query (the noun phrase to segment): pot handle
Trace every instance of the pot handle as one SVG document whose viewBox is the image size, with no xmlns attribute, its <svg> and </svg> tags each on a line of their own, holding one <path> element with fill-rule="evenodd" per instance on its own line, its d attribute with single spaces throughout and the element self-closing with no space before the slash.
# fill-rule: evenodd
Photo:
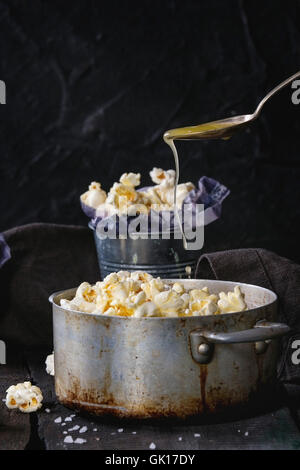
<svg viewBox="0 0 300 470">
<path fill-rule="evenodd" d="M 192 356 L 195 361 L 204 364 L 209 363 L 213 356 L 214 344 L 254 343 L 255 343 L 255 349 L 257 354 L 261 354 L 266 351 L 269 343 L 272 339 L 280 337 L 286 334 L 290 331 L 290 327 L 287 324 L 270 322 L 263 320 L 255 324 L 254 328 L 235 332 L 223 333 L 225 332 L 215 332 L 204 330 L 195 330 L 190 333 L 190 340 Z"/>
</svg>

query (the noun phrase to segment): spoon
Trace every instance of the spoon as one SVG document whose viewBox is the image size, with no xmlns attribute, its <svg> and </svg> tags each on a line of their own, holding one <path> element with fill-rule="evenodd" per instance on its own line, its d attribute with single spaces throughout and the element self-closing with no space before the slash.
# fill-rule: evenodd
<svg viewBox="0 0 300 470">
<path fill-rule="evenodd" d="M 227 139 L 247 125 L 251 124 L 253 121 L 257 119 L 264 105 L 271 97 L 298 77 L 300 77 L 300 71 L 285 80 L 273 89 L 261 100 L 253 114 L 248 114 L 236 116 L 220 120 L 210 122 L 198 125 L 173 129 L 164 133 L 164 141 L 183 140 L 210 139 Z"/>
</svg>

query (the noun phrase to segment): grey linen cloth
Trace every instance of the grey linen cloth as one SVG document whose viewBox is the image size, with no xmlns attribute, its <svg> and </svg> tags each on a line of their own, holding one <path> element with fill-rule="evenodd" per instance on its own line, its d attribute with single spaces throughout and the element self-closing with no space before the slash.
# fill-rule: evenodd
<svg viewBox="0 0 300 470">
<path fill-rule="evenodd" d="M 26 348 L 43 347 L 52 348 L 52 321 L 51 306 L 48 301 L 49 295 L 54 292 L 77 286 L 83 281 L 94 282 L 100 279 L 100 275 L 94 243 L 92 231 L 84 227 L 43 224 L 33 224 L 15 228 L 4 232 L 0 248 L 0 262 L 3 257 L 3 265 L 0 270 L 1 301 L 0 320 L 0 338 L 8 344 L 8 353 L 16 347 Z M 278 373 L 280 381 L 300 382 L 300 366 L 293 365 L 290 359 L 293 351 L 291 347 L 294 339 L 300 339 L 300 316 L 299 312 L 300 290 L 300 266 L 289 260 L 263 249 L 241 249 L 205 254 L 200 257 L 197 268 L 197 277 L 205 279 L 217 279 L 244 282 L 259 285 L 270 289 L 276 292 L 280 301 L 280 320 L 287 323 L 294 331 L 282 341 L 282 353 Z"/>
<path fill-rule="evenodd" d="M 31 224 L 14 228 L 3 233 L 4 238 L 10 249 L 11 258 L 4 264 L 0 270 L 1 302 L 0 319 L 0 339 L 6 342 L 9 355 L 17 347 L 27 348 L 42 347 L 52 348 L 52 310 L 48 298 L 54 292 L 78 286 L 82 281 L 95 282 L 100 277 L 92 231 L 85 227 L 69 226 L 49 224 Z"/>
<path fill-rule="evenodd" d="M 300 382 L 300 365 L 293 364 L 291 358 L 294 351 L 292 347 L 295 340 L 300 340 L 300 266 L 294 262 L 265 249 L 256 249 L 240 249 L 211 253 L 202 255 L 199 259 L 196 270 L 196 277 L 204 279 L 215 279 L 248 283 L 253 284 L 273 290 L 278 295 L 279 301 L 279 321 L 288 324 L 292 329 L 291 333 L 282 339 L 282 352 L 278 370 L 278 378 L 284 382 Z"/>
</svg>

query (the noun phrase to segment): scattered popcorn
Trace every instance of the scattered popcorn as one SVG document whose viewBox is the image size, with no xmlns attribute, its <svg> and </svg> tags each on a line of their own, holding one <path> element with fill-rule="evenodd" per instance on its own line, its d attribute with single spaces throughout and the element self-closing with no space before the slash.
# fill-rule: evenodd
<svg viewBox="0 0 300 470">
<path fill-rule="evenodd" d="M 55 375 L 54 366 L 54 353 L 48 355 L 45 362 L 46 366 L 46 371 L 49 375 L 53 376 Z"/>
<path fill-rule="evenodd" d="M 130 316 L 138 318 L 145 317 L 180 317 L 217 315 L 226 313 L 237 312 L 247 309 L 243 294 L 238 286 L 235 286 L 234 291 L 226 293 L 222 292 L 218 295 L 210 293 L 207 287 L 187 290 L 181 282 L 168 283 L 159 278 L 153 278 L 150 274 L 139 271 L 133 272 L 122 271 L 108 275 L 103 281 L 100 281 L 94 285 L 84 282 L 78 287 L 75 296 L 72 300 L 61 299 L 61 306 L 67 309 L 102 315 Z"/>
<path fill-rule="evenodd" d="M 41 391 L 39 387 L 32 385 L 31 382 L 25 382 L 23 383 L 18 383 L 17 385 L 13 385 L 8 388 L 6 392 L 6 406 L 10 409 L 18 409 L 24 413 L 28 413 L 36 411 L 41 408 L 42 404 L 43 396 Z"/>
</svg>

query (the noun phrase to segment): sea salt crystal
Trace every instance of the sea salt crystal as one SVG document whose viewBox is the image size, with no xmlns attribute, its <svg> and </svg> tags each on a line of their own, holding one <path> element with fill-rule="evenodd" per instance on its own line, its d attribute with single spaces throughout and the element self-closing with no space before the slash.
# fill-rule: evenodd
<svg viewBox="0 0 300 470">
<path fill-rule="evenodd" d="M 63 431 L 63 434 L 67 434 L 67 431 Z"/>
<path fill-rule="evenodd" d="M 77 438 L 76 438 L 75 442 L 74 440 L 75 444 L 82 444 L 88 441 L 85 440 L 87 439 Z"/>
<path fill-rule="evenodd" d="M 195 432 L 194 437 L 201 437 L 200 434 L 196 433 Z"/>
<path fill-rule="evenodd" d="M 136 432 L 132 432 L 132 434 L 136 434 Z"/>
<path fill-rule="evenodd" d="M 180 437 L 179 436 L 178 441 L 182 441 L 182 437 Z"/>
<path fill-rule="evenodd" d="M 155 443 L 152 442 L 149 446 L 150 449 L 155 449 L 156 447 Z"/>
<path fill-rule="evenodd" d="M 73 438 L 70 436 L 66 436 L 64 440 L 65 443 L 73 443 Z"/>
<path fill-rule="evenodd" d="M 117 430 L 119 431 L 117 432 L 121 433 L 125 430 L 122 428 L 121 428 Z"/>
<path fill-rule="evenodd" d="M 96 432 L 97 430 L 97 428 L 94 428 L 93 431 Z"/>
<path fill-rule="evenodd" d="M 72 420 L 72 418 L 70 417 L 66 417 L 64 421 L 67 422 L 71 422 Z"/>
<path fill-rule="evenodd" d="M 83 426 L 79 431 L 79 433 L 85 433 L 87 430 L 87 426 Z"/>
<path fill-rule="evenodd" d="M 65 426 L 66 424 L 67 423 L 62 423 L 61 426 Z"/>
<path fill-rule="evenodd" d="M 46 413 L 50 413 L 50 409 L 46 408 L 45 411 Z"/>
<path fill-rule="evenodd" d="M 248 436 L 250 434 L 247 432 L 245 432 L 245 436 Z"/>
<path fill-rule="evenodd" d="M 62 418 L 60 417 L 59 417 L 54 420 L 55 424 L 56 422 L 57 424 L 62 422 Z"/>
<path fill-rule="evenodd" d="M 78 430 L 80 427 L 79 425 L 77 425 L 73 426 L 73 427 L 68 429 L 69 432 Z"/>
</svg>

